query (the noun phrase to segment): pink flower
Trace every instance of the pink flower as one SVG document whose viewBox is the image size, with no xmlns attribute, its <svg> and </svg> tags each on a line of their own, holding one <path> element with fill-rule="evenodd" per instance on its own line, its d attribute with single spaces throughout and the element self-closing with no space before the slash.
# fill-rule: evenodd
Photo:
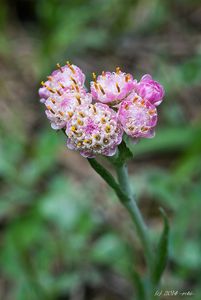
<svg viewBox="0 0 201 300">
<path fill-rule="evenodd" d="M 151 75 L 147 74 L 141 78 L 140 82 L 136 84 L 135 89 L 136 93 L 143 98 L 147 99 L 149 102 L 156 106 L 158 106 L 162 101 L 165 93 L 162 85 L 156 81 L 153 80 Z"/>
<path fill-rule="evenodd" d="M 69 64 L 71 63 L 66 63 L 68 64 L 62 67 L 58 64 L 57 63 L 58 70 L 53 71 L 51 75 L 47 77 L 48 81 L 42 82 L 42 86 L 39 90 L 40 101 L 43 103 L 47 100 L 48 97 L 55 93 L 62 93 L 68 90 L 72 90 L 73 89 L 75 90 L 80 88 L 84 89 L 83 85 L 84 87 L 85 76 L 79 67 Z"/>
<path fill-rule="evenodd" d="M 91 104 L 92 100 L 91 94 L 82 91 L 82 92 L 78 93 L 74 91 L 68 91 L 62 94 L 63 95 L 54 94 L 45 101 L 46 111 L 45 111 L 47 116 L 51 123 L 51 127 L 56 130 L 65 127 L 70 118 L 72 117 L 76 108 L 80 105 L 87 104 Z"/>
<path fill-rule="evenodd" d="M 115 105 L 122 101 L 132 90 L 133 89 L 136 82 L 130 74 L 126 74 L 120 71 L 120 67 L 115 70 L 117 71 L 112 73 L 108 72 L 102 72 L 102 75 L 99 75 L 96 80 L 96 76 L 93 72 L 94 80 L 91 84 L 91 92 L 94 99 L 103 103 L 106 103 L 111 105 Z"/>
<path fill-rule="evenodd" d="M 95 104 L 83 105 L 77 107 L 72 117 L 67 124 L 66 133 L 68 137 L 67 143 L 67 147 L 70 149 L 79 151 L 82 156 L 91 158 L 96 156 L 97 154 L 101 154 L 106 156 L 110 156 L 114 155 L 117 149 L 117 146 L 121 143 L 122 139 L 123 131 L 119 121 L 118 120 L 116 112 L 108 107 L 107 105 L 100 103 Z"/>
<path fill-rule="evenodd" d="M 45 104 L 47 117 L 50 121 L 52 128 L 57 130 L 64 128 L 67 136 L 67 148 L 78 151 L 82 156 L 91 158 L 97 155 L 113 156 L 116 152 L 118 146 L 122 141 L 122 137 L 124 132 L 135 141 L 141 138 L 150 138 L 154 136 L 154 130 L 157 123 L 157 113 L 156 106 L 160 104 L 164 95 L 164 89 L 158 82 L 154 81 L 150 75 L 144 75 L 139 83 L 129 74 L 122 73 L 120 68 L 116 68 L 116 72 L 104 72 L 96 78 L 96 74 L 93 74 L 94 80 L 91 84 L 91 93 L 88 94 L 84 86 L 85 76 L 77 66 L 67 63 L 67 65 L 62 67 L 58 64 L 58 70 L 52 72 L 48 79 L 39 90 L 40 101 Z M 95 104 L 91 103 L 95 100 Z M 108 107 L 113 105 L 113 108 Z"/>
<path fill-rule="evenodd" d="M 127 135 L 133 138 L 149 138 L 153 137 L 155 133 L 154 128 L 157 123 L 157 111 L 154 105 L 149 102 L 148 100 L 144 99 L 139 96 L 134 92 L 132 92 L 121 104 L 118 113 L 118 117 L 123 127 L 123 128 Z"/>
</svg>

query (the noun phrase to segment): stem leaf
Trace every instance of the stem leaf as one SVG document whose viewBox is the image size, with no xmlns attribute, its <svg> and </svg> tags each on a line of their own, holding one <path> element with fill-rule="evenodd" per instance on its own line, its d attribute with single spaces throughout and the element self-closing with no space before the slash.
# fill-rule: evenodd
<svg viewBox="0 0 201 300">
<path fill-rule="evenodd" d="M 132 277 L 136 291 L 137 296 L 136 298 L 140 300 L 144 300 L 146 299 L 146 295 L 145 286 L 143 281 L 138 273 L 134 270 L 132 272 Z"/>
<path fill-rule="evenodd" d="M 160 211 L 163 218 L 164 225 L 162 234 L 158 244 L 158 247 L 154 264 L 153 271 L 153 280 L 154 284 L 158 284 L 165 268 L 168 260 L 168 254 L 169 234 L 169 224 L 167 216 L 165 212 L 161 207 L 160 210 Z"/>
</svg>

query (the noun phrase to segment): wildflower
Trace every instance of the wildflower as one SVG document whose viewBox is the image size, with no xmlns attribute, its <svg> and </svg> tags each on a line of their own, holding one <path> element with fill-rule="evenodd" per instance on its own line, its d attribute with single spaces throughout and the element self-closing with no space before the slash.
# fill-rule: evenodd
<svg viewBox="0 0 201 300">
<path fill-rule="evenodd" d="M 114 155 L 117 149 L 117 146 L 121 143 L 123 131 L 119 121 L 118 120 L 116 112 L 108 107 L 107 105 L 100 103 L 95 104 L 83 105 L 78 106 L 72 117 L 68 123 L 66 129 L 66 133 L 68 137 L 67 143 L 67 147 L 70 149 L 79 151 L 82 156 L 91 158 L 96 156 L 97 154 L 101 154 L 106 156 L 110 156 Z"/>
<path fill-rule="evenodd" d="M 140 82 L 136 84 L 135 89 L 136 93 L 143 98 L 147 99 L 149 102 L 156 106 L 158 106 L 162 101 L 165 93 L 162 85 L 156 81 L 152 79 L 152 76 L 148 74 L 146 74 L 141 78 Z"/>
<path fill-rule="evenodd" d="M 84 86 L 85 76 L 79 67 L 72 65 L 68 62 L 67 61 L 67 65 L 61 67 L 58 63 L 57 65 L 58 69 L 54 71 L 53 71 L 51 75 L 47 77 L 48 79 L 47 81 L 40 83 L 43 85 L 42 86 L 39 90 L 40 101 L 43 103 L 53 94 L 57 94 L 55 93 L 61 94 L 66 91 L 69 90 L 77 90 L 81 88 L 84 89 Z"/>
<path fill-rule="evenodd" d="M 77 107 L 78 106 L 84 104 L 89 104 L 93 101 L 92 100 L 91 94 L 82 91 L 82 92 L 78 93 L 74 91 L 68 91 L 61 95 L 56 94 L 56 95 L 51 96 L 47 99 L 45 103 L 46 109 L 46 114 L 51 123 L 51 127 L 56 130 L 65 127 L 70 118 L 72 117 L 74 112 Z"/>
<path fill-rule="evenodd" d="M 122 101 L 132 90 L 136 82 L 130 74 L 126 74 L 122 72 L 121 72 L 120 68 L 116 67 L 116 72 L 111 73 L 109 72 L 102 72 L 102 75 L 99 75 L 96 80 L 96 76 L 94 72 L 93 75 L 94 81 L 91 82 L 91 92 L 94 99 L 101 102 L 106 104 L 115 105 Z"/>
<path fill-rule="evenodd" d="M 154 105 L 149 102 L 148 100 L 144 99 L 139 96 L 133 91 L 121 104 L 118 113 L 118 117 L 123 127 L 123 128 L 127 135 L 133 138 L 150 138 L 154 136 L 154 128 L 157 122 L 157 111 Z"/>
</svg>

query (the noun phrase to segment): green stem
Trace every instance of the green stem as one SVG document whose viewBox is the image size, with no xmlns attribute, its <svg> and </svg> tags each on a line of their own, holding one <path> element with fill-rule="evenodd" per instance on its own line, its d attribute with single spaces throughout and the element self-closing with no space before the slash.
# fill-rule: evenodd
<svg viewBox="0 0 201 300">
<path fill-rule="evenodd" d="M 88 161 L 91 166 L 106 182 L 115 192 L 119 198 L 122 202 L 127 201 L 129 200 L 128 196 L 122 191 L 119 185 L 113 177 L 110 172 L 105 169 L 102 165 L 98 163 L 95 159 L 91 158 L 92 159 L 88 159 Z"/>
<path fill-rule="evenodd" d="M 127 209 L 131 216 L 136 228 L 137 232 L 142 244 L 149 273 L 148 291 L 147 298 L 148 300 L 150 297 L 150 291 L 152 279 L 151 280 L 152 274 L 152 253 L 150 244 L 147 233 L 147 228 L 144 222 L 138 207 L 132 195 L 129 184 L 127 169 L 125 165 L 117 166 L 116 167 L 119 184 L 116 181 L 110 172 L 107 170 L 94 159 L 87 159 L 92 167 L 106 182 L 115 192 L 123 205 Z"/>
<path fill-rule="evenodd" d="M 128 173 L 126 164 L 122 164 L 121 166 L 116 166 L 116 170 L 119 183 L 122 189 L 125 193 L 131 197 L 133 197 L 130 186 L 129 181 Z"/>
<path fill-rule="evenodd" d="M 128 201 L 122 202 L 129 212 L 136 227 L 137 232 L 142 244 L 144 251 L 145 257 L 147 264 L 149 272 L 150 277 L 151 276 L 152 270 L 152 252 L 149 239 L 147 234 L 148 230 L 146 225 L 143 220 L 142 216 L 134 198 L 134 197 L 130 188 L 128 173 L 127 168 L 125 164 L 116 167 L 117 174 L 119 183 L 121 188 L 123 191 L 128 197 Z"/>
</svg>

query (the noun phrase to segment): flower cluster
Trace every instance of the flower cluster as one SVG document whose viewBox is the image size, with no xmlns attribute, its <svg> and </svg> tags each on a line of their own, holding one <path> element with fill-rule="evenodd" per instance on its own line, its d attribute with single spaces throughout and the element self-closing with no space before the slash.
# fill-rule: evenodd
<svg viewBox="0 0 201 300">
<path fill-rule="evenodd" d="M 95 72 L 93 75 L 93 80 L 90 84 L 91 93 L 88 93 L 84 85 L 85 81 L 85 76 L 80 68 L 67 62 L 63 67 L 57 64 L 58 69 L 48 76 L 47 81 L 42 82 L 42 86 L 39 90 L 40 101 L 46 106 L 46 114 L 50 122 L 53 129 L 64 129 L 67 136 L 67 148 L 78 151 L 83 157 L 94 157 L 98 154 L 109 156 L 115 155 L 118 145 L 122 142 L 123 134 L 126 134 L 134 140 L 141 138 L 150 138 L 154 136 L 154 130 L 157 123 L 157 111 L 156 107 L 162 102 L 164 95 L 164 90 L 162 85 L 154 80 L 150 75 L 144 75 L 139 82 L 130 74 L 123 73 L 118 66 L 115 72 L 104 72 L 96 78 Z"/>
</svg>

